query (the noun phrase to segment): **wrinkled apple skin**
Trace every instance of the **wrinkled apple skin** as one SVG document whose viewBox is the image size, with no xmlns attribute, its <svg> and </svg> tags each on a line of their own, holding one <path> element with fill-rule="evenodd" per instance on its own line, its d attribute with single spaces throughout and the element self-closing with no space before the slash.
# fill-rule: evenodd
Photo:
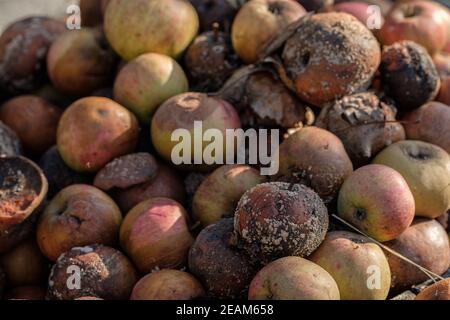
<svg viewBox="0 0 450 320">
<path fill-rule="evenodd" d="M 385 300 L 389 293 L 391 281 L 391 275 L 389 265 L 387 259 L 382 250 L 378 245 L 367 240 L 367 238 L 357 234 L 345 231 L 334 231 L 329 233 L 321 246 L 308 258 L 326 270 L 335 280 L 338 286 L 342 300 Z M 368 286 L 370 278 L 373 272 L 373 267 L 378 267 L 380 279 L 380 287 L 372 288 Z"/>
<path fill-rule="evenodd" d="M 450 156 L 446 151 L 439 147 L 425 142 L 412 140 L 404 140 L 396 143 L 388 147 L 378 154 L 373 161 L 374 164 L 380 164 L 388 166 L 399 172 L 407 182 L 415 200 L 416 216 L 432 218 L 437 218 L 446 212 L 450 207 Z"/>
<path fill-rule="evenodd" d="M 131 1 L 123 0 L 111 0 L 106 8 L 104 19 L 104 27 L 105 33 L 111 45 L 120 56 L 126 60 L 130 60 L 142 54 L 149 52 L 164 54 L 177 59 L 187 47 L 196 35 L 199 28 L 199 18 L 194 8 L 188 1 L 182 0 L 135 0 Z"/>
</svg>

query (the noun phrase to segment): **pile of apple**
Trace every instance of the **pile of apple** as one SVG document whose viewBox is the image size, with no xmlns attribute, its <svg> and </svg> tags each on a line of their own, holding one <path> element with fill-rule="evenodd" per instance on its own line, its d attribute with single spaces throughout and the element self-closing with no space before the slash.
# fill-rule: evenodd
<svg viewBox="0 0 450 320">
<path fill-rule="evenodd" d="M 67 30 L 64 22 L 45 17 L 32 17 L 13 23 L 0 37 L 0 295 L 5 299 L 110 300 L 197 299 L 388 299 L 434 276 L 436 281 L 450 268 L 450 248 L 447 222 L 450 205 L 450 9 L 434 1 L 340 0 L 129 0 L 81 0 L 82 30 Z M 170 138 L 175 129 L 194 130 L 194 121 L 202 121 L 203 128 L 225 133 L 226 129 L 278 129 L 284 134 L 277 153 L 278 174 L 262 176 L 258 167 L 242 164 L 215 165 L 211 164 L 175 165 L 170 157 L 177 142 Z M 450 280 L 442 280 L 418 294 L 417 299 L 450 299 Z"/>
</svg>

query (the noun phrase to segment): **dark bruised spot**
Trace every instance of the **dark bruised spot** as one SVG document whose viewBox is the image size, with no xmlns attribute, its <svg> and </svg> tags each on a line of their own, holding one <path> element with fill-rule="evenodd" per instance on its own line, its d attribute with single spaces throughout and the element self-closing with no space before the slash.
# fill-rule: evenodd
<svg viewBox="0 0 450 320">
<path fill-rule="evenodd" d="M 360 208 L 357 208 L 354 213 L 354 215 L 357 220 L 361 221 L 365 220 L 366 216 L 367 215 L 365 210 Z"/>
<path fill-rule="evenodd" d="M 108 114 L 108 110 L 104 109 L 98 109 L 97 112 L 99 116 L 103 117 L 107 115 Z"/>
<path fill-rule="evenodd" d="M 269 5 L 268 10 L 275 15 L 280 15 L 282 10 L 281 6 L 280 5 L 276 3 L 273 3 Z"/>
<path fill-rule="evenodd" d="M 411 158 L 417 160 L 424 161 L 432 159 L 432 154 L 431 150 L 423 148 L 417 148 L 419 149 L 413 148 L 408 148 L 406 151 L 407 155 Z"/>
<path fill-rule="evenodd" d="M 303 66 L 307 66 L 309 64 L 311 56 L 310 52 L 309 51 L 305 53 L 304 53 L 301 58 L 301 63 L 302 61 Z"/>
</svg>

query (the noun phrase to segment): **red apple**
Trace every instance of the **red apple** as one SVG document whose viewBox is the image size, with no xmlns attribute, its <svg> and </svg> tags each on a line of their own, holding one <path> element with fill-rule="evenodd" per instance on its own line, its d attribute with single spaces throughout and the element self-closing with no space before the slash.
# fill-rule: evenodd
<svg viewBox="0 0 450 320">
<path fill-rule="evenodd" d="M 433 60 L 440 77 L 441 81 L 441 85 L 438 97 L 435 99 L 447 105 L 450 105 L 450 50 L 449 53 L 445 53 L 437 54 L 433 56 Z"/>
<path fill-rule="evenodd" d="M 392 10 L 386 18 L 386 21 L 379 34 L 381 41 L 384 45 L 390 45 L 397 41 L 406 40 L 411 40 L 425 47 L 431 54 L 440 51 L 446 44 L 450 36 L 450 15 L 447 9 L 441 5 L 433 1 L 428 1 L 416 0 L 418 1 L 399 2 Z"/>
<path fill-rule="evenodd" d="M 386 166 L 380 165 L 369 165 L 360 168 L 353 173 L 344 183 L 340 189 L 337 208 L 339 216 L 351 223 L 372 237 L 379 241 L 388 241 L 394 239 L 409 227 L 414 218 L 415 210 L 415 205 L 414 198 L 405 179 L 396 171 Z"/>
<path fill-rule="evenodd" d="M 450 118 L 450 106 L 437 102 L 430 102 L 415 110 L 408 114 L 404 119 L 404 126 L 408 139 L 425 141 L 441 147 L 450 154 L 450 132 L 449 128 Z"/>
<path fill-rule="evenodd" d="M 152 198 L 139 204 L 130 211 L 126 216 L 120 230 L 120 241 L 121 245 L 137 267 L 143 273 L 148 273 L 157 268 L 177 268 L 182 267 L 186 264 L 188 252 L 194 240 L 189 230 L 188 223 L 188 217 L 185 210 L 180 204 L 173 200 L 165 198 Z"/>
</svg>

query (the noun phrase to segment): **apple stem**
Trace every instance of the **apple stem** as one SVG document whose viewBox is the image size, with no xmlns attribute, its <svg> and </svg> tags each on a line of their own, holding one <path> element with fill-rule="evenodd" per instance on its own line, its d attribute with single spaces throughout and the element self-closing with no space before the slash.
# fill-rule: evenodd
<svg viewBox="0 0 450 320">
<path fill-rule="evenodd" d="M 444 280 L 445 279 L 441 276 L 423 267 L 411 260 L 381 243 L 378 241 L 369 236 L 357 228 L 340 217 L 332 213 L 332 217 L 336 219 L 340 222 L 372 241 L 388 252 L 401 259 L 411 264 L 416 267 L 428 276 L 432 281 L 436 283 L 436 278 L 440 280 Z"/>
</svg>

